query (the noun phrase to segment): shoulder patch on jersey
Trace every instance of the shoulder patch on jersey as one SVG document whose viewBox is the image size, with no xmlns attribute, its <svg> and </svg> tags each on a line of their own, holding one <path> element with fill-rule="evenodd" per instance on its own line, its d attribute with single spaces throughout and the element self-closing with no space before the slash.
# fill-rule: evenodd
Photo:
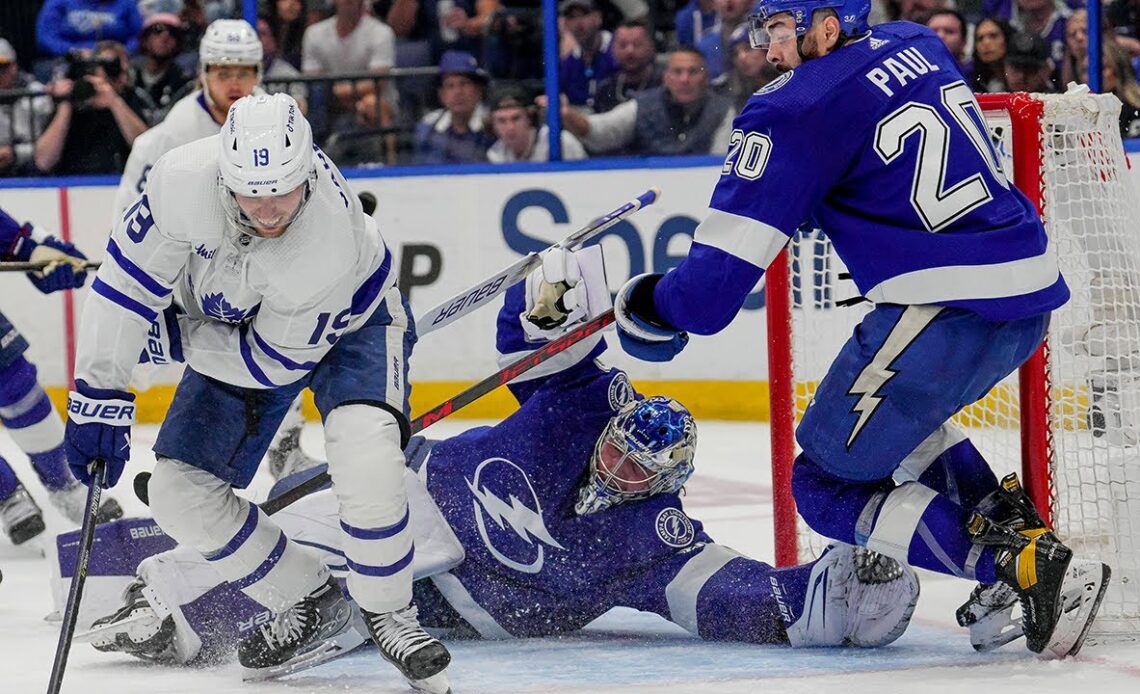
<svg viewBox="0 0 1140 694">
<path fill-rule="evenodd" d="M 656 517 L 655 526 L 659 538 L 666 544 L 672 547 L 682 548 L 691 544 L 695 537 L 695 531 L 691 521 L 683 512 L 678 509 L 670 507 L 662 510 Z"/>
<path fill-rule="evenodd" d="M 611 409 L 616 412 L 635 398 L 635 392 L 626 373 L 620 371 L 611 381 L 608 388 L 608 398 Z"/>
<path fill-rule="evenodd" d="M 794 73 L 794 69 L 793 69 L 779 76 L 771 82 L 757 90 L 754 94 L 759 95 L 764 95 L 773 92 L 786 85 L 791 79 Z"/>
</svg>

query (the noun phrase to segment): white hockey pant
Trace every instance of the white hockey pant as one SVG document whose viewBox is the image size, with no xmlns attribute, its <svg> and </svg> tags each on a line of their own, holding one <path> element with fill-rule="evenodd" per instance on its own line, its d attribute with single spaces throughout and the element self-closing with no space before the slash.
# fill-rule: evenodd
<svg viewBox="0 0 1140 694">
<path fill-rule="evenodd" d="M 159 458 L 149 484 L 151 508 L 160 527 L 175 540 L 200 552 L 222 577 L 259 603 L 276 612 L 292 606 L 327 580 L 328 570 L 314 554 L 286 537 L 280 528 L 255 505 L 236 496 L 228 484 L 210 473 L 176 460 Z"/>
<path fill-rule="evenodd" d="M 411 603 L 414 549 L 407 496 L 404 483 L 405 461 L 400 444 L 400 430 L 394 415 L 380 408 L 362 404 L 349 404 L 334 409 L 325 420 L 326 449 L 333 486 L 338 501 L 343 548 L 349 570 L 348 589 L 361 608 L 377 614 L 403 608 Z"/>
</svg>

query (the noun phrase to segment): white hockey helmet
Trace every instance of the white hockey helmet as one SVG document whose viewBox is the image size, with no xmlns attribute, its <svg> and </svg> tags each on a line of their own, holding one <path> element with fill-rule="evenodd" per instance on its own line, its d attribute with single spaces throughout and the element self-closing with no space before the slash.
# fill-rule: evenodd
<svg viewBox="0 0 1140 694">
<path fill-rule="evenodd" d="M 263 47 L 256 31 L 247 21 L 239 19 L 218 19 L 208 26 L 199 46 L 199 65 L 203 73 L 209 65 L 249 65 L 261 67 L 263 58 Z"/>
<path fill-rule="evenodd" d="M 280 93 L 271 95 L 260 94 L 243 97 L 233 104 L 220 134 L 219 181 L 222 198 L 241 232 L 259 235 L 257 229 L 241 210 L 234 196 L 255 197 L 270 197 L 283 195 L 303 186 L 307 186 L 300 204 L 287 223 L 296 218 L 308 202 L 316 176 L 316 164 L 311 127 L 302 114 L 297 102 L 287 94 Z"/>
</svg>

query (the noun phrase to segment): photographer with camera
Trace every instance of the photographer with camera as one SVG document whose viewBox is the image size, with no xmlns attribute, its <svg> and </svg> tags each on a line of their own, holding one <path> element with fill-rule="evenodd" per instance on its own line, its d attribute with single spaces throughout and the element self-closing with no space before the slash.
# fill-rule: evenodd
<svg viewBox="0 0 1140 694">
<path fill-rule="evenodd" d="M 39 171 L 58 175 L 110 173 L 122 172 L 134 140 L 148 128 L 140 114 L 146 110 L 148 100 L 130 86 L 126 48 L 116 41 L 100 41 L 92 52 L 80 51 L 68 53 L 67 75 L 50 83 L 48 90 L 57 103 L 55 114 L 48 126 L 36 142 L 34 160 Z"/>
</svg>

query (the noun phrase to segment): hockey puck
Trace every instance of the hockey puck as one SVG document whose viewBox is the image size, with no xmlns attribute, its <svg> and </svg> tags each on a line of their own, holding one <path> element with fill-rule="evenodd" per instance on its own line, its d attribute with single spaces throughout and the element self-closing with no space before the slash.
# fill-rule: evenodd
<svg viewBox="0 0 1140 694">
<path fill-rule="evenodd" d="M 377 206 L 377 200 L 374 194 L 368 191 L 364 191 L 357 194 L 362 205 L 362 209 L 367 216 L 372 216 Z"/>
<path fill-rule="evenodd" d="M 148 483 L 152 473 L 143 471 L 137 474 L 134 478 L 133 483 L 133 487 L 136 497 L 146 505 L 149 506 L 149 496 Z"/>
</svg>

